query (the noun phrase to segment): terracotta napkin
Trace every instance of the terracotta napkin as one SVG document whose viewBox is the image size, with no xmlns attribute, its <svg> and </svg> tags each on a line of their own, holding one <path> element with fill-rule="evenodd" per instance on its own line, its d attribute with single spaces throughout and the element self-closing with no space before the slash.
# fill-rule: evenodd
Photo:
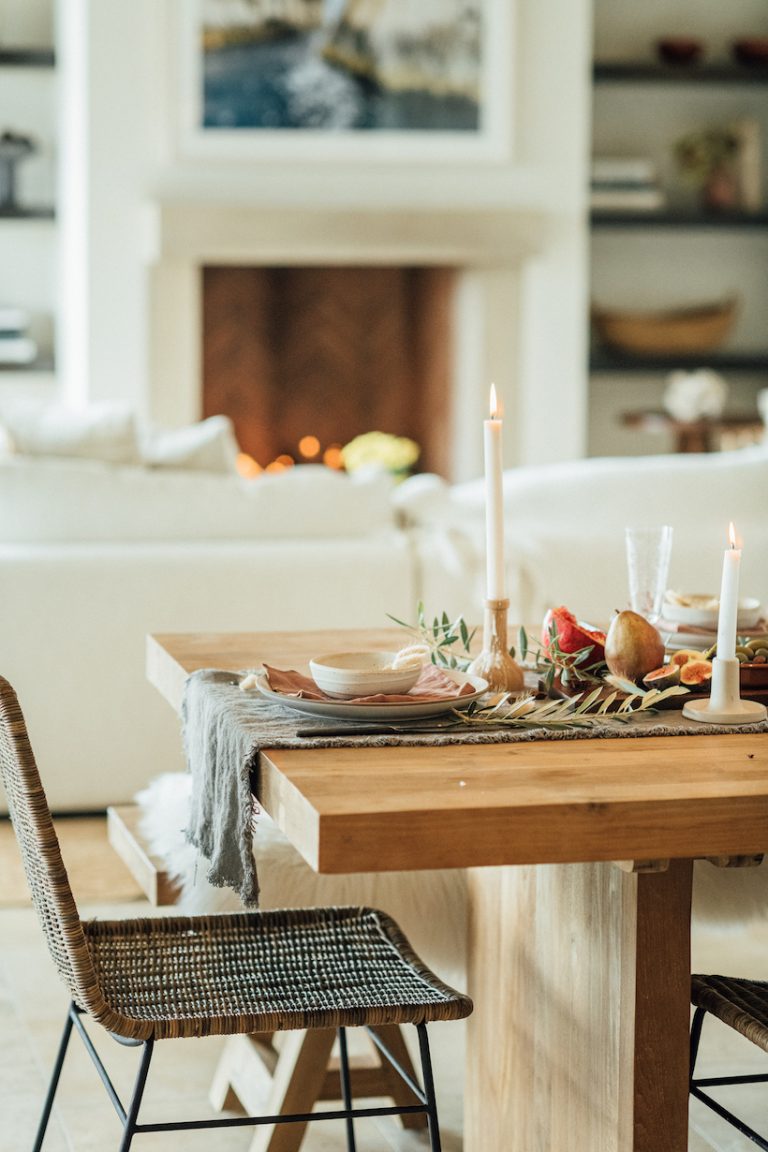
<svg viewBox="0 0 768 1152">
<path fill-rule="evenodd" d="M 346 699 L 343 703 L 412 703 L 453 698 L 474 693 L 475 689 L 468 682 L 460 687 L 438 667 L 426 664 L 415 684 L 406 694 L 377 694 Z M 340 702 L 338 698 L 328 696 L 318 688 L 313 679 L 294 670 L 280 670 L 264 664 L 270 688 L 277 693 L 309 700 Z"/>
</svg>

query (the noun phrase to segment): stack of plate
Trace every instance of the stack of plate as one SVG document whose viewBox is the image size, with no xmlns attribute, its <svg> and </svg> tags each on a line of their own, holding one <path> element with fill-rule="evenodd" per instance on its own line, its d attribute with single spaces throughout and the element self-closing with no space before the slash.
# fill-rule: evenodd
<svg viewBox="0 0 768 1152">
<path fill-rule="evenodd" d="M 684 594 L 668 591 L 663 606 L 663 616 L 657 625 L 663 636 L 668 650 L 673 651 L 688 648 L 705 651 L 716 642 L 719 610 L 719 601 L 717 596 L 701 594 Z M 737 634 L 747 636 L 768 635 L 768 624 L 764 621 L 761 602 L 754 598 L 742 598 L 739 602 L 737 621 Z M 673 627 L 666 628 L 665 623 Z"/>
</svg>

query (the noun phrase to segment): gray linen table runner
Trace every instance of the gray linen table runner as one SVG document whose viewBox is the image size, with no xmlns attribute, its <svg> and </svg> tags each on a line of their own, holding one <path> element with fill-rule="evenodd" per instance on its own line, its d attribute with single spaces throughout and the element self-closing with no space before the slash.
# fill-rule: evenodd
<svg viewBox="0 0 768 1152">
<path fill-rule="evenodd" d="M 298 737 L 297 728 L 321 726 L 324 721 L 272 702 L 254 692 L 244 692 L 238 687 L 243 674 L 207 668 L 191 674 L 186 683 L 182 709 L 182 734 L 188 768 L 192 776 L 191 812 L 186 837 L 210 863 L 208 879 L 213 886 L 233 888 L 247 907 L 258 905 L 259 886 L 252 848 L 260 749 L 440 745 L 502 743 L 606 737 L 619 738 L 737 733 L 768 733 L 768 723 L 725 727 L 684 719 L 679 710 L 637 714 L 627 724 L 605 719 L 587 728 L 486 729 L 461 725 L 444 732 L 368 735 Z"/>
</svg>

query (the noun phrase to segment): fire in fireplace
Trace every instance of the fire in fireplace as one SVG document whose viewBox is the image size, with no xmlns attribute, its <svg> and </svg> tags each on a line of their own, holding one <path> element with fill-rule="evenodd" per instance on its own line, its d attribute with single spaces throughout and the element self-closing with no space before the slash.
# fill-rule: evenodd
<svg viewBox="0 0 768 1152">
<path fill-rule="evenodd" d="M 203 267 L 203 415 L 223 413 L 232 418 L 243 455 L 243 470 L 253 474 L 266 467 L 277 469 L 307 460 L 340 467 L 340 447 L 361 434 L 376 430 L 412 439 L 422 447 L 418 468 L 447 475 L 450 468 L 452 374 L 452 315 L 456 270 L 443 267 L 336 266 L 330 267 L 216 266 Z"/>
</svg>

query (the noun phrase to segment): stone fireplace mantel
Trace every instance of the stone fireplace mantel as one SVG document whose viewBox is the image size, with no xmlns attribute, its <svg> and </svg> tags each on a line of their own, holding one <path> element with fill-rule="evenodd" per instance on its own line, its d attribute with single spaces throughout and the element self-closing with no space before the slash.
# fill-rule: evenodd
<svg viewBox="0 0 768 1152">
<path fill-rule="evenodd" d="M 480 435 L 472 444 L 458 431 L 478 422 L 487 407 L 488 384 L 495 380 L 508 416 L 509 441 L 505 455 L 511 465 L 515 459 L 515 416 L 519 405 L 520 345 L 518 334 L 521 272 L 526 262 L 543 249 L 548 224 L 544 214 L 513 207 L 451 208 L 272 206 L 226 201 L 159 199 L 147 206 L 147 261 L 151 268 L 152 301 L 150 314 L 152 390 L 152 418 L 162 425 L 200 417 L 202 367 L 201 362 L 202 267 L 209 265 L 286 266 L 381 265 L 415 267 L 449 267 L 457 271 L 453 343 L 453 393 L 448 399 L 454 417 L 453 474 L 455 481 L 477 475 L 482 466 Z"/>
<path fill-rule="evenodd" d="M 339 264 L 362 263 L 445 265 L 460 267 L 499 267 L 516 263 L 540 249 L 546 222 L 543 214 L 513 208 L 449 209 L 269 207 L 222 202 L 158 201 L 152 208 L 153 257 L 154 261 L 191 261 L 196 263 L 301 264 L 310 263 Z"/>
</svg>

